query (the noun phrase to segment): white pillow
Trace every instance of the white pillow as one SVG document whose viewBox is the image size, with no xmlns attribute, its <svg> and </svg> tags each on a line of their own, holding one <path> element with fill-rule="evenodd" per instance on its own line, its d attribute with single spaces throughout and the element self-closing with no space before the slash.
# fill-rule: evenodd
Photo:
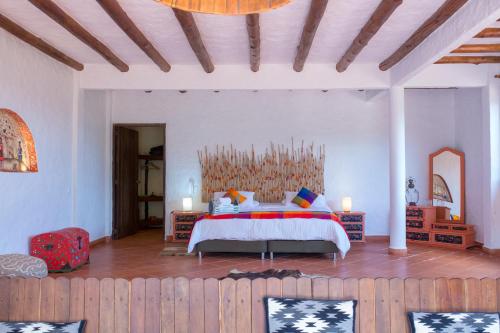
<svg viewBox="0 0 500 333">
<path fill-rule="evenodd" d="M 292 201 L 294 198 L 298 193 L 299 192 L 295 192 L 285 191 L 285 198 L 282 202 L 283 204 L 288 205 L 293 205 Z"/>
<path fill-rule="evenodd" d="M 238 191 L 239 193 L 247 198 L 240 206 L 245 204 L 248 205 L 253 206 L 255 202 L 254 199 L 255 192 L 243 191 Z M 213 199 L 216 200 L 223 197 L 227 192 L 227 191 L 223 192 L 214 192 L 213 195 Z"/>
<path fill-rule="evenodd" d="M 310 207 L 311 208 L 329 208 L 328 204 L 327 204 L 325 196 L 323 194 L 319 194 L 315 200 L 313 202 Z M 299 206 L 292 202 L 292 201 L 298 193 L 299 192 L 295 192 L 285 191 L 285 199 L 282 203 L 288 206 Z"/>
</svg>

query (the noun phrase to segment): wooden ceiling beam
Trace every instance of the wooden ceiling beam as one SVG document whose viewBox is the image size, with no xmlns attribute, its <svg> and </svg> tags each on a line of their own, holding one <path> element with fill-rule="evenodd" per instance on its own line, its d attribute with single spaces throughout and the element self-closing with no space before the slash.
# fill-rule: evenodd
<svg viewBox="0 0 500 333">
<path fill-rule="evenodd" d="M 209 73 L 213 72 L 215 68 L 205 47 L 200 34 L 192 13 L 173 8 L 172 9 L 187 38 L 190 45 L 203 68 L 204 68 L 205 72 Z"/>
<path fill-rule="evenodd" d="M 438 64 L 477 64 L 475 65 L 482 64 L 493 64 L 500 63 L 500 56 L 446 56 L 434 63 Z"/>
<path fill-rule="evenodd" d="M 260 25 L 259 23 L 260 19 L 259 14 L 246 14 L 246 20 L 247 30 L 249 38 L 250 60 L 250 67 L 253 72 L 257 72 L 260 67 L 260 50 L 261 46 L 260 35 Z"/>
<path fill-rule="evenodd" d="M 134 23 L 116 0 L 96 0 L 113 20 L 128 36 L 163 72 L 170 72 L 171 66 Z"/>
<path fill-rule="evenodd" d="M 380 70 L 385 71 L 391 68 L 398 63 L 410 53 L 426 39 L 430 35 L 436 30 L 458 11 L 468 0 L 447 0 L 441 7 L 418 28 L 396 51 L 379 65 Z"/>
<path fill-rule="evenodd" d="M 360 53 L 368 43 L 379 30 L 397 8 L 402 4 L 402 0 L 382 0 L 368 21 L 337 64 L 336 68 L 338 72 L 344 72 Z"/>
<path fill-rule="evenodd" d="M 483 30 L 475 36 L 473 37 L 476 38 L 500 38 L 500 28 L 487 28 Z"/>
<path fill-rule="evenodd" d="M 326 9 L 329 0 L 312 0 L 308 15 L 304 26 L 299 44 L 297 48 L 297 52 L 294 63 L 293 67 L 296 72 L 301 72 L 303 69 L 311 47 L 318 27 Z"/>
<path fill-rule="evenodd" d="M 6 17 L 0 13 L 0 27 L 30 45 L 36 48 L 47 55 L 60 62 L 78 71 L 82 71 L 84 69 L 84 65 L 70 57 L 65 54 L 46 42 L 42 39 L 36 36 L 17 24 Z"/>
<path fill-rule="evenodd" d="M 126 72 L 129 70 L 129 66 L 120 59 L 106 46 L 90 33 L 74 19 L 58 6 L 51 0 L 29 0 L 31 3 L 76 37 L 98 53 L 110 63 L 122 72 Z"/>
<path fill-rule="evenodd" d="M 500 53 L 500 44 L 465 44 L 452 51 L 452 53 Z"/>
</svg>

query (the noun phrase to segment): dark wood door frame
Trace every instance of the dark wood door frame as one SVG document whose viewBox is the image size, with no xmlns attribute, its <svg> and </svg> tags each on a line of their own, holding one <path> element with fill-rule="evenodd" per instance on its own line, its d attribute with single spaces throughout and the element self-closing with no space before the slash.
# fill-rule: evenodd
<svg viewBox="0 0 500 333">
<path fill-rule="evenodd" d="M 117 127 L 162 127 L 164 135 L 163 136 L 163 173 L 162 177 L 163 181 L 163 217 L 164 215 L 163 232 L 165 238 L 166 226 L 167 218 L 165 205 L 166 201 L 166 135 L 166 123 L 114 123 L 113 128 L 112 155 L 112 178 L 113 182 L 112 191 L 112 237 L 115 226 L 116 203 L 115 200 L 116 193 L 115 192 L 116 187 L 115 184 L 115 155 L 115 132 Z"/>
</svg>

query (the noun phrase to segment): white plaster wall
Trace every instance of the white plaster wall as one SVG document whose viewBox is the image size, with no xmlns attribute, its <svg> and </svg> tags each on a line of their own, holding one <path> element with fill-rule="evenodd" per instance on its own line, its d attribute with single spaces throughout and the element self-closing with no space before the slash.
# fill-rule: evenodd
<svg viewBox="0 0 500 333">
<path fill-rule="evenodd" d="M 0 48 L 1 52 L 0 71 L 0 108 L 8 108 L 17 112 L 27 123 L 33 134 L 38 155 L 39 172 L 31 174 L 11 173 L 0 173 L 0 229 L 2 233 L 0 240 L 0 253 L 28 253 L 29 236 L 44 232 L 69 226 L 72 222 L 72 200 L 71 196 L 72 176 L 72 92 L 73 76 L 71 70 L 16 39 L 0 29 Z"/>
<path fill-rule="evenodd" d="M 386 95 L 366 103 L 363 94 L 337 90 L 324 93 L 320 91 L 241 91 L 189 91 L 184 94 L 174 91 L 157 91 L 147 94 L 142 91 L 118 91 L 113 93 L 112 123 L 166 123 L 166 210 L 181 209 L 181 198 L 189 193 L 189 178 L 194 178 L 196 195 L 194 202 L 195 209 L 206 207 L 200 201 L 200 172 L 197 151 L 207 145 L 213 151 L 217 145 L 232 144 L 239 149 L 250 149 L 253 143 L 257 151 L 263 151 L 271 143 L 290 145 L 292 136 L 298 142 L 326 144 L 326 160 L 325 173 L 326 195 L 333 209 L 340 209 L 342 196 L 353 197 L 353 209 L 367 212 L 367 235 L 382 235 L 388 233 L 388 125 L 387 120 L 388 100 Z"/>
<path fill-rule="evenodd" d="M 466 211 L 466 223 L 475 225 L 477 233 L 476 239 L 480 242 L 484 242 L 483 211 L 481 208 L 483 203 L 482 181 L 483 177 L 483 138 L 482 134 L 483 130 L 482 94 L 480 88 L 472 89 L 459 89 L 455 91 L 456 111 L 455 133 L 456 143 L 456 149 L 463 151 L 465 155 L 465 167 L 466 177 L 465 182 L 466 192 L 465 204 Z"/>
<path fill-rule="evenodd" d="M 84 91 L 81 96 L 81 106 L 78 113 L 78 128 L 77 165 L 75 170 L 76 174 L 76 214 L 75 219 L 76 225 L 86 229 L 90 234 L 92 240 L 105 236 L 105 195 L 106 184 L 105 179 L 106 157 L 105 142 L 106 144 L 106 111 L 107 101 L 106 92 L 102 91 Z"/>
<path fill-rule="evenodd" d="M 407 177 L 414 177 L 416 181 L 416 187 L 420 195 L 419 205 L 430 205 L 429 196 L 429 184 L 428 155 L 446 146 L 455 147 L 455 91 L 451 89 L 405 89 L 405 113 L 406 131 L 406 171 Z"/>
</svg>

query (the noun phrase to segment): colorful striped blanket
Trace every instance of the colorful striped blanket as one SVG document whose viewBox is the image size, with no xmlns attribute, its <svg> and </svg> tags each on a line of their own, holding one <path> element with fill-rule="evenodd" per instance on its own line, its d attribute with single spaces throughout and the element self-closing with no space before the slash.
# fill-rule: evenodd
<svg viewBox="0 0 500 333">
<path fill-rule="evenodd" d="M 215 220 L 228 219 L 290 219 L 294 218 L 315 219 L 331 220 L 339 223 L 339 218 L 334 213 L 307 211 L 308 212 L 295 211 L 271 211 L 267 212 L 263 211 L 255 211 L 251 212 L 243 212 L 235 214 L 224 214 L 216 215 L 206 214 L 199 219 Z"/>
</svg>

